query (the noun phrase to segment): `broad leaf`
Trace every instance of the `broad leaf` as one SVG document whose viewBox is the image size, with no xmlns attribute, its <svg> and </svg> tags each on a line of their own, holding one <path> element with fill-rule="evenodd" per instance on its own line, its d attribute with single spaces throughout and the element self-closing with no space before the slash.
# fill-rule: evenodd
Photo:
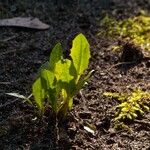
<svg viewBox="0 0 150 150">
<path fill-rule="evenodd" d="M 50 72 L 52 71 L 46 70 L 45 69 L 41 71 L 41 82 L 42 86 L 45 91 L 46 95 L 46 98 L 48 98 L 48 100 L 52 107 L 55 112 L 56 112 L 57 108 L 57 95 L 56 91 L 55 78 L 54 73 Z"/>
<path fill-rule="evenodd" d="M 69 83 L 69 81 L 70 81 L 74 78 L 73 75 L 70 74 L 74 71 L 71 65 L 72 65 L 70 60 L 66 59 L 62 60 L 61 60 L 56 63 L 55 69 L 54 73 L 55 71 L 55 75 L 57 79 L 58 80 L 62 80 L 60 81 L 65 82 Z"/>
<path fill-rule="evenodd" d="M 57 79 L 57 81 L 59 81 L 58 85 L 59 84 L 62 90 L 63 88 L 66 92 L 66 95 L 68 96 L 64 96 L 63 92 L 64 93 L 63 91 L 62 93 L 63 97 L 68 97 L 67 98 L 71 96 L 76 87 L 75 86 L 75 77 L 71 74 L 76 74 L 72 72 L 75 72 L 75 69 L 71 61 L 67 59 L 64 60 L 60 60 L 57 64 L 56 62 L 55 73 L 55 75 Z"/>
<path fill-rule="evenodd" d="M 44 89 L 48 89 L 50 86 L 50 88 L 54 88 L 55 85 L 54 80 L 55 78 L 54 73 L 49 70 L 43 69 L 40 74 L 40 76 L 42 80 L 41 79 L 42 83 L 42 87 L 43 85 Z"/>
<path fill-rule="evenodd" d="M 55 68 L 56 63 L 62 59 L 63 59 L 62 48 L 60 43 L 59 43 L 57 44 L 56 44 L 54 48 L 53 48 L 51 53 L 49 62 L 50 64 L 50 65 L 52 72 Z"/>
<path fill-rule="evenodd" d="M 87 69 L 89 63 L 90 53 L 90 49 L 89 44 L 87 40 L 83 34 L 79 34 L 73 41 L 73 45 L 71 49 L 71 53 L 70 55 L 73 61 L 73 63 L 75 67 L 77 74 L 77 82 L 78 80 L 83 73 L 84 73 L 85 69 Z"/>
<path fill-rule="evenodd" d="M 44 106 L 43 102 L 46 96 L 46 92 L 44 88 L 42 86 L 41 78 L 38 78 L 34 83 L 32 86 L 32 93 L 34 97 L 36 103 L 39 108 L 39 109 L 43 110 Z"/>
</svg>

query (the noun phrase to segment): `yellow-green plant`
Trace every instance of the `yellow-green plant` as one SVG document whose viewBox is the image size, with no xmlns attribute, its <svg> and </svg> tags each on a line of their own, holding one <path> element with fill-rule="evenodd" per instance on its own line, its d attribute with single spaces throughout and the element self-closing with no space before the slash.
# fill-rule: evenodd
<svg viewBox="0 0 150 150">
<path fill-rule="evenodd" d="M 131 40 L 136 44 L 146 49 L 150 50 L 150 17 L 145 15 L 141 15 L 126 19 L 122 20 L 117 20 L 113 19 L 107 15 L 106 15 L 104 19 L 101 22 L 102 29 L 104 29 L 105 30 L 101 30 L 98 35 L 104 35 L 110 37 L 117 38 L 115 37 L 120 37 L 122 38 Z M 115 46 L 114 48 L 116 49 L 117 47 Z"/>
<path fill-rule="evenodd" d="M 68 110 L 71 109 L 73 101 L 73 96 L 81 89 L 84 84 L 89 78 L 92 72 L 92 71 L 87 75 L 85 77 L 85 71 L 88 67 L 90 55 L 90 49 L 89 44 L 87 40 L 83 34 L 79 34 L 73 41 L 73 46 L 72 46 L 70 55 L 71 59 L 64 59 L 61 44 L 59 43 L 54 47 L 51 53 L 49 61 L 48 61 L 42 65 L 39 71 L 38 76 L 35 82 L 33 83 L 32 88 L 32 94 L 36 103 L 37 106 L 41 112 L 44 112 L 45 104 L 44 106 L 45 101 L 48 101 L 48 103 L 56 114 L 60 114 L 64 116 L 65 116 Z M 16 96 L 20 98 L 24 99 L 30 102 L 29 98 L 27 98 L 21 95 L 14 93 L 7 93 L 10 95 Z"/>
<path fill-rule="evenodd" d="M 124 120 L 127 119 L 133 120 L 138 117 L 138 114 L 143 114 L 144 112 L 144 110 L 150 110 L 149 104 L 150 102 L 150 93 L 146 91 L 142 91 L 141 89 L 135 89 L 137 90 L 133 90 L 133 92 L 127 93 L 117 93 L 105 92 L 104 95 L 108 97 L 111 97 L 116 99 L 121 103 L 117 105 L 117 111 L 115 115 L 115 121 L 117 121 L 119 122 Z"/>
</svg>

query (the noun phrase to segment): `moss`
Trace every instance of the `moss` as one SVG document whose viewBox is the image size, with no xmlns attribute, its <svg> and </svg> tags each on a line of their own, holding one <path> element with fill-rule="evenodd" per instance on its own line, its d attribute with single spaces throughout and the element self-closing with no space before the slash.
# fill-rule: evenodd
<svg viewBox="0 0 150 150">
<path fill-rule="evenodd" d="M 119 20 L 119 21 L 112 18 L 107 15 L 104 18 L 101 22 L 101 25 L 102 29 L 99 33 L 98 35 L 104 35 L 108 37 L 114 38 L 118 37 L 119 39 L 120 37 L 124 39 L 132 40 L 134 44 L 140 46 L 145 49 L 150 50 L 150 17 L 142 14 L 142 15 L 137 16 L 130 18 L 122 20 Z"/>
<path fill-rule="evenodd" d="M 146 91 L 143 91 L 139 88 L 138 88 L 129 93 L 114 93 L 106 92 L 103 94 L 107 97 L 111 97 L 116 99 L 121 103 L 116 106 L 115 121 L 118 125 L 118 123 L 123 123 L 123 121 L 128 120 L 133 120 L 138 117 L 139 114 L 143 115 L 146 110 L 148 111 L 150 110 L 149 103 L 150 97 L 150 93 Z"/>
</svg>

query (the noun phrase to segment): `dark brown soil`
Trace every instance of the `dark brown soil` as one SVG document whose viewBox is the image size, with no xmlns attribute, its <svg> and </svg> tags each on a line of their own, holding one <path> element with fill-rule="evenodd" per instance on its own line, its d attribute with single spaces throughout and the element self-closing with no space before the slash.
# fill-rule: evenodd
<svg viewBox="0 0 150 150">
<path fill-rule="evenodd" d="M 110 46 L 119 41 L 116 39 L 108 39 L 104 37 L 98 37 L 97 34 L 100 29 L 99 27 L 100 21 L 106 12 L 120 19 L 132 16 L 138 14 L 142 8 L 148 12 L 150 9 L 150 0 L 108 0 L 108 3 L 101 0 L 84 0 L 78 4 L 76 0 L 70 1 L 64 0 L 64 3 L 61 1 L 54 2 L 49 0 L 13 0 L 1 0 L 0 5 L 0 18 L 16 17 L 17 16 L 26 17 L 30 16 L 37 17 L 42 21 L 50 25 L 49 30 L 41 31 L 18 28 L 0 28 L 0 104 L 0 140 L 0 146 L 2 150 L 51 150 L 55 149 L 66 150 L 70 149 L 75 150 L 130 150 L 150 150 L 150 113 L 148 112 L 135 121 L 130 123 L 129 127 L 132 131 L 125 130 L 117 131 L 114 130 L 114 120 L 115 107 L 118 101 L 102 96 L 105 91 L 116 92 L 123 92 L 130 91 L 137 87 L 141 87 L 141 89 L 150 91 L 150 63 L 149 59 L 143 59 L 143 50 L 129 43 L 124 45 L 121 52 L 113 52 Z M 33 106 L 28 105 L 21 100 L 6 95 L 7 92 L 17 92 L 25 95 L 29 95 L 31 91 L 31 86 L 35 78 L 39 67 L 43 63 L 48 59 L 52 48 L 59 40 L 62 44 L 64 49 L 64 55 L 68 55 L 72 40 L 80 31 L 86 36 L 91 46 L 91 56 L 89 70 L 95 69 L 94 74 L 86 86 L 82 89 L 82 95 L 78 94 L 74 99 L 73 109 L 68 114 L 65 120 L 62 120 L 58 127 L 59 133 L 59 138 L 56 134 L 55 120 L 49 108 L 47 108 L 43 118 L 39 118 Z M 97 127 L 94 135 L 83 129 L 87 123 Z M 134 65 L 128 64 L 119 66 L 115 64 L 125 61 L 135 61 Z"/>
</svg>

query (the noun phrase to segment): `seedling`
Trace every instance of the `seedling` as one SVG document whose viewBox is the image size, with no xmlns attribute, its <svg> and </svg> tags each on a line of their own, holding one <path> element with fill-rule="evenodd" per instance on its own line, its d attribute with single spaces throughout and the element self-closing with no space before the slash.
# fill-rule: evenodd
<svg viewBox="0 0 150 150">
<path fill-rule="evenodd" d="M 105 92 L 104 95 L 108 97 L 111 97 L 116 99 L 121 103 L 116 106 L 117 111 L 115 115 L 115 121 L 118 123 L 122 122 L 127 119 L 132 120 L 133 120 L 138 117 L 139 114 L 144 114 L 144 111 L 147 110 L 147 111 L 150 110 L 149 103 L 150 97 L 150 93 L 146 92 L 148 91 L 142 91 L 141 89 L 137 89 L 130 93 L 120 93 L 122 94 L 117 93 Z"/>
<path fill-rule="evenodd" d="M 70 55 L 71 59 L 64 59 L 61 44 L 59 43 L 54 47 L 51 53 L 49 61 L 43 64 L 39 70 L 37 79 L 35 81 L 32 86 L 32 94 L 36 103 L 37 108 L 43 113 L 45 109 L 45 103 L 47 102 L 51 107 L 54 113 L 59 116 L 65 116 L 68 111 L 72 108 L 73 98 L 77 92 L 81 91 L 80 90 L 91 75 L 92 71 L 85 75 L 85 71 L 88 67 L 90 56 L 90 49 L 89 44 L 87 40 L 83 34 L 80 34 L 76 36 L 76 37 L 73 41 L 73 46 L 72 46 Z M 31 100 L 30 100 L 24 96 L 14 93 L 7 93 L 7 94 L 21 98 L 26 100 L 31 103 Z"/>
</svg>

